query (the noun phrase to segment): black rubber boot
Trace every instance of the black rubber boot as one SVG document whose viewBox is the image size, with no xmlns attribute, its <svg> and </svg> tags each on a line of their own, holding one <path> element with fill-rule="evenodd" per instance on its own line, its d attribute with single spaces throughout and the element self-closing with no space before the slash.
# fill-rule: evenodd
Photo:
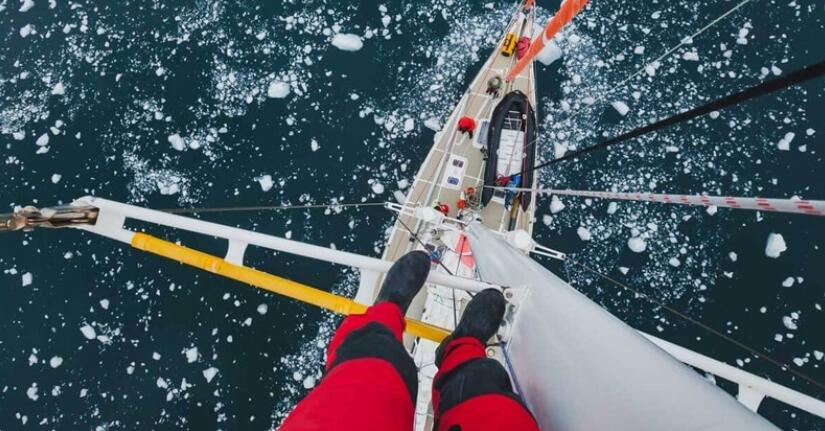
<svg viewBox="0 0 825 431">
<path fill-rule="evenodd" d="M 403 256 L 394 263 L 386 275 L 379 294 L 376 300 L 376 304 L 382 302 L 391 302 L 399 306 L 403 314 L 405 314 L 411 303 L 427 279 L 431 266 L 431 261 L 429 256 L 426 252 L 420 251 L 413 251 Z"/>
<path fill-rule="evenodd" d="M 497 332 L 502 323 L 506 307 L 506 301 L 502 293 L 495 289 L 486 289 L 475 296 L 467 306 L 457 326 L 451 335 L 441 342 L 436 352 L 436 364 L 440 364 L 444 350 L 451 341 L 458 338 L 470 336 L 477 339 L 484 344 Z"/>
</svg>

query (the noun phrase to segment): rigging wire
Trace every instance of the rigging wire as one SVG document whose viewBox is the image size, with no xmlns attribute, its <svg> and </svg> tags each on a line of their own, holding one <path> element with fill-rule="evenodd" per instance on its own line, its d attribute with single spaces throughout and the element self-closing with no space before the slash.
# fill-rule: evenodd
<svg viewBox="0 0 825 431">
<path fill-rule="evenodd" d="M 594 145 L 575 151 L 524 170 L 515 175 L 521 175 L 553 165 L 560 162 L 577 158 L 588 153 L 622 143 L 627 141 L 698 117 L 716 111 L 732 106 L 737 105 L 762 96 L 783 90 L 787 88 L 825 75 L 825 60 L 824 60 L 791 73 L 783 77 L 764 82 L 746 89 L 740 92 L 721 98 L 700 106 L 624 133 Z"/>
<path fill-rule="evenodd" d="M 751 347 L 736 339 L 719 331 L 712 327 L 644 293 L 590 267 L 582 263 L 572 259 L 568 256 L 566 260 L 573 264 L 577 265 L 588 271 L 613 284 L 629 291 L 653 304 L 694 325 L 750 353 L 758 358 L 762 359 L 819 388 L 825 390 L 825 385 L 817 380 L 805 374 L 794 369 L 788 364 L 771 356 L 758 349 Z"/>
<path fill-rule="evenodd" d="M 633 79 L 641 74 L 646 70 L 647 65 L 658 63 L 682 47 L 693 43 L 694 39 L 702 34 L 753 0 L 744 0 L 739 3 L 691 35 L 681 39 L 679 43 L 652 61 L 647 62 L 617 84 L 608 86 L 612 90 L 622 88 Z M 580 108 L 567 117 L 564 121 L 568 122 L 578 117 L 581 113 L 598 104 L 594 103 L 591 105 Z M 603 102 L 605 98 L 601 92 L 595 98 L 595 102 Z M 537 143 L 538 137 L 527 145 L 527 150 L 533 145 Z"/>
<path fill-rule="evenodd" d="M 328 204 L 294 205 L 266 206 L 249 206 L 227 207 L 201 208 L 160 209 L 158 211 L 174 214 L 209 213 L 236 212 L 259 211 L 297 210 L 302 209 L 354 208 L 365 207 L 385 206 L 385 202 L 368 202 L 366 203 L 348 203 L 338 204 L 334 203 Z"/>
<path fill-rule="evenodd" d="M 679 44 L 675 45 L 663 54 L 651 61 L 649 61 L 615 85 L 611 85 L 610 88 L 615 89 L 623 87 L 634 78 L 642 74 L 648 65 L 658 63 L 684 46 L 692 44 L 694 39 L 701 35 L 714 26 L 753 0 L 744 0 L 739 3 L 691 35 L 681 39 Z M 579 108 L 564 121 L 570 121 L 589 108 L 590 106 Z M 604 101 L 604 97 L 596 97 L 596 101 L 600 102 Z M 594 102 L 592 106 L 597 106 Z M 600 96 L 604 94 L 600 92 Z"/>
</svg>

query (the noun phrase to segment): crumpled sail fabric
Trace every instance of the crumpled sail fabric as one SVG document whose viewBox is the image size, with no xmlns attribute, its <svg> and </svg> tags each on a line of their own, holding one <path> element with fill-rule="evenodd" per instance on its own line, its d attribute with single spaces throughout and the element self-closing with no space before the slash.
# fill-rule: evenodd
<svg viewBox="0 0 825 431">
<path fill-rule="evenodd" d="M 520 390 L 542 429 L 554 431 L 585 431 L 600 430 L 627 431 L 684 431 L 779 430 L 766 420 L 747 409 L 725 392 L 703 379 L 692 369 L 676 360 L 553 274 L 509 244 L 503 237 L 492 232 L 478 222 L 469 227 L 468 236 L 481 276 L 485 281 L 511 287 L 526 286 L 529 290 L 515 317 L 512 340 L 508 343 L 508 353 Z"/>
</svg>

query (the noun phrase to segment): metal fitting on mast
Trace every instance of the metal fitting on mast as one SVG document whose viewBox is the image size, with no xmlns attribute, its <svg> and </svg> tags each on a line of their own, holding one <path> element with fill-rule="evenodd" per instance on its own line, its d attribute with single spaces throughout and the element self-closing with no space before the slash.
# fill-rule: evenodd
<svg viewBox="0 0 825 431">
<path fill-rule="evenodd" d="M 99 209 L 91 206 L 58 206 L 39 209 L 33 206 L 27 206 L 11 214 L 4 214 L 0 215 L 0 232 L 7 232 L 33 229 L 37 227 L 54 228 L 59 228 L 70 227 L 80 225 L 94 225 L 97 220 Z"/>
</svg>

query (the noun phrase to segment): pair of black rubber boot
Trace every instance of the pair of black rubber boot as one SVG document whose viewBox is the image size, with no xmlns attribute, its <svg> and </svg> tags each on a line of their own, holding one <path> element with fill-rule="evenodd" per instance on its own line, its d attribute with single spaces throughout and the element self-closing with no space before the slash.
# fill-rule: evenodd
<svg viewBox="0 0 825 431">
<path fill-rule="evenodd" d="M 457 326 L 451 335 L 441 343 L 436 353 L 436 358 L 440 358 L 444 347 L 453 339 L 470 336 L 485 344 L 497 331 L 502 322 L 506 306 L 506 301 L 501 292 L 495 289 L 487 289 L 475 295 L 466 308 Z M 414 298 L 424 284 L 428 276 L 431 266 L 430 256 L 422 251 L 414 251 L 405 255 L 395 262 L 387 274 L 376 301 L 377 303 L 389 301 L 397 305 L 401 310 L 405 314 Z"/>
</svg>

